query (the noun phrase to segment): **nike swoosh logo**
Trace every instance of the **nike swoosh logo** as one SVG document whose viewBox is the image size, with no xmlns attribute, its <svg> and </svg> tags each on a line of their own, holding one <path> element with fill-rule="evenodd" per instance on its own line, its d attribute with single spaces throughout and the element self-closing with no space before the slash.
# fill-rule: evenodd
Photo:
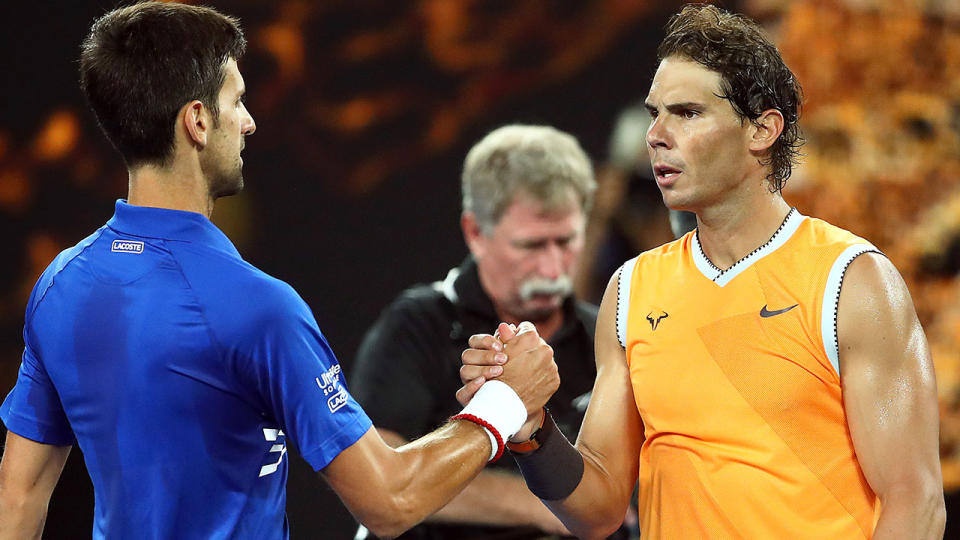
<svg viewBox="0 0 960 540">
<path fill-rule="evenodd" d="M 772 311 L 768 310 L 766 305 L 762 308 L 760 312 L 760 316 L 766 318 L 782 314 L 789 311 L 794 308 L 798 306 L 798 304 L 794 304 L 794 305 L 783 309 Z"/>
</svg>

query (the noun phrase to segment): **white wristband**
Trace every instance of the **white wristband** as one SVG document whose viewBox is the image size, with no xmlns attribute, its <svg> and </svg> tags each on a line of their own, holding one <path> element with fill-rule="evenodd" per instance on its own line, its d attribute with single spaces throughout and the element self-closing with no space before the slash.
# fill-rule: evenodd
<svg viewBox="0 0 960 540">
<path fill-rule="evenodd" d="M 527 418 L 527 413 L 525 405 L 513 389 L 507 384 L 497 380 L 491 380 L 484 383 L 460 414 L 473 415 L 482 419 L 494 427 L 505 441 L 515 434 L 520 430 Z M 498 446 L 495 436 L 484 428 L 490 438 L 492 447 L 491 460 L 498 451 Z"/>
<path fill-rule="evenodd" d="M 501 443 L 498 442 L 494 434 L 485 426 L 481 426 L 487 435 L 490 441 L 491 445 L 491 454 L 487 461 L 492 461 L 496 457 L 500 450 Z"/>
</svg>

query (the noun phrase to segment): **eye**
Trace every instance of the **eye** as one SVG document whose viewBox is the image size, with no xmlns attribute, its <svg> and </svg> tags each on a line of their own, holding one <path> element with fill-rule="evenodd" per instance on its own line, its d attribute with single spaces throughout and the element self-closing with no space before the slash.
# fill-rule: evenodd
<svg viewBox="0 0 960 540">
<path fill-rule="evenodd" d="M 690 109 L 686 109 L 681 112 L 681 116 L 685 119 L 692 119 L 699 115 L 699 111 L 694 110 Z"/>
<path fill-rule="evenodd" d="M 546 246 L 546 241 L 522 241 L 515 244 L 518 249 L 525 251 L 530 252 L 542 249 Z"/>
</svg>

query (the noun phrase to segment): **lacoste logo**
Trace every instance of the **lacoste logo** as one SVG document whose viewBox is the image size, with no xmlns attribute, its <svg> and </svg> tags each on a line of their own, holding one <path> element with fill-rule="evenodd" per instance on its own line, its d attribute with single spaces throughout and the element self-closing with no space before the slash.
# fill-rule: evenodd
<svg viewBox="0 0 960 540">
<path fill-rule="evenodd" d="M 665 311 L 660 310 L 655 312 L 651 311 L 646 318 L 650 323 L 651 327 L 654 332 L 658 327 L 661 321 L 669 316 Z"/>
<path fill-rule="evenodd" d="M 348 400 L 348 396 L 346 392 L 343 388 L 340 388 L 338 392 L 330 397 L 327 401 L 328 408 L 332 414 L 347 404 Z"/>
<path fill-rule="evenodd" d="M 767 305 L 764 305 L 760 312 L 760 316 L 764 318 L 772 317 L 778 315 L 785 313 L 798 306 L 798 303 L 793 305 L 786 308 L 772 311 L 767 309 Z"/>
<path fill-rule="evenodd" d="M 113 240 L 111 247 L 112 252 L 141 254 L 144 250 L 144 242 L 140 241 L 122 240 Z"/>
</svg>

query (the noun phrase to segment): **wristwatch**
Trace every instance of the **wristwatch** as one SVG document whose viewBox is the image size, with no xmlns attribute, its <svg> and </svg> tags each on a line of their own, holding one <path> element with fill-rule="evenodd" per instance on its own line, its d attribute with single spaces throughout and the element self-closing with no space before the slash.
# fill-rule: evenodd
<svg viewBox="0 0 960 540">
<path fill-rule="evenodd" d="M 536 430 L 531 435 L 527 441 L 516 443 L 508 441 L 506 444 L 507 449 L 514 454 L 529 454 L 540 448 L 544 441 L 542 440 L 541 435 L 543 432 L 544 423 L 549 415 L 548 409 L 544 407 L 540 423 Z"/>
</svg>

